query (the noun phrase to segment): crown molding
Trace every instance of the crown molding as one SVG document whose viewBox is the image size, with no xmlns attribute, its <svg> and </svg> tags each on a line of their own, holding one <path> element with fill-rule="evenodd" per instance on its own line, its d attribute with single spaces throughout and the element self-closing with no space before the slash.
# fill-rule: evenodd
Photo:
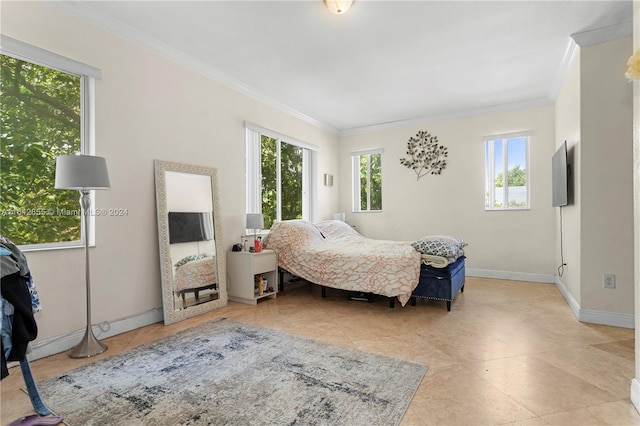
<svg viewBox="0 0 640 426">
<path fill-rule="evenodd" d="M 338 129 L 328 124 L 315 119 L 293 108 L 257 89 L 195 58 L 185 54 L 165 44 L 111 18 L 82 3 L 54 0 L 43 0 L 43 2 L 127 41 L 146 49 L 232 89 L 253 99 L 311 125 L 339 136 L 365 133 L 429 122 L 497 112 L 502 112 L 527 108 L 550 105 L 554 103 L 567 76 L 569 68 L 579 48 L 632 35 L 632 20 L 609 26 L 572 34 L 562 62 L 550 89 L 548 97 L 473 109 L 445 113 L 345 129 Z"/>
<path fill-rule="evenodd" d="M 340 131 L 340 136 L 344 136 L 374 132 L 394 128 L 404 127 L 431 122 L 446 120 L 470 116 L 512 111 L 523 109 L 553 105 L 553 101 L 545 97 L 525 101 L 502 104 L 486 107 L 472 109 L 440 114 L 436 114 L 410 119 L 370 125 L 348 129 Z"/>
<path fill-rule="evenodd" d="M 339 130 L 334 127 L 310 117 L 272 97 L 237 79 L 197 59 L 183 53 L 153 38 L 146 35 L 132 27 L 124 24 L 98 12 L 85 4 L 80 3 L 55 0 L 42 0 L 46 3 L 62 11 L 110 33 L 118 37 L 157 54 L 162 57 L 187 68 L 230 88 L 238 92 L 307 123 L 333 134 L 338 134 Z"/>
<path fill-rule="evenodd" d="M 571 34 L 571 37 L 579 47 L 583 47 L 609 41 L 620 38 L 632 36 L 633 30 L 633 20 L 629 20 L 623 22 L 608 26 Z"/>
<path fill-rule="evenodd" d="M 617 24 L 572 34 L 570 37 L 565 54 L 556 74 L 549 93 L 549 98 L 555 102 L 568 75 L 570 67 L 575 59 L 579 48 L 633 35 L 632 34 L 632 21 L 626 21 Z"/>
</svg>

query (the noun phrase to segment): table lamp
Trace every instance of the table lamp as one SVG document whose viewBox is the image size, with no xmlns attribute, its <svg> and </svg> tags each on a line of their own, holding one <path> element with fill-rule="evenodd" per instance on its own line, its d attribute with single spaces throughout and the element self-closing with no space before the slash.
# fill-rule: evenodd
<svg viewBox="0 0 640 426">
<path fill-rule="evenodd" d="M 247 214 L 246 219 L 246 229 L 254 229 L 254 251 L 257 253 L 261 252 L 261 242 L 257 238 L 257 230 L 263 229 L 264 225 L 264 219 L 262 214 Z"/>
</svg>

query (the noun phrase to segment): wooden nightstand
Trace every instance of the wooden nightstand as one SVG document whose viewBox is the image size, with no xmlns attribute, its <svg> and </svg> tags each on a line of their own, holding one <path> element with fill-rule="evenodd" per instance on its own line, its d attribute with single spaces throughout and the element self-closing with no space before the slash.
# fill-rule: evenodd
<svg viewBox="0 0 640 426">
<path fill-rule="evenodd" d="M 228 298 L 232 301 L 250 304 L 256 304 L 259 299 L 266 298 L 276 298 L 278 287 L 278 276 L 277 255 L 274 250 L 266 249 L 259 253 L 243 252 L 227 252 L 227 273 L 228 277 L 227 284 Z M 257 295 L 255 287 L 255 275 L 263 275 L 267 280 L 267 285 L 262 295 Z M 271 286 L 274 290 L 270 292 L 265 291 Z"/>
</svg>

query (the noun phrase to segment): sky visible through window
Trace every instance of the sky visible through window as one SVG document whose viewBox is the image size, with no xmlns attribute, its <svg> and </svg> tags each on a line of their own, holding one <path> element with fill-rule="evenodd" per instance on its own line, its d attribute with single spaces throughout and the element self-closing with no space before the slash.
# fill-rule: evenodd
<svg viewBox="0 0 640 426">
<path fill-rule="evenodd" d="M 526 169 L 526 143 L 527 137 L 518 137 L 514 138 L 508 139 L 508 168 L 509 170 L 519 165 L 521 169 Z M 498 143 L 495 150 L 495 162 L 494 167 L 496 176 L 502 171 L 503 165 L 503 152 Z"/>
</svg>

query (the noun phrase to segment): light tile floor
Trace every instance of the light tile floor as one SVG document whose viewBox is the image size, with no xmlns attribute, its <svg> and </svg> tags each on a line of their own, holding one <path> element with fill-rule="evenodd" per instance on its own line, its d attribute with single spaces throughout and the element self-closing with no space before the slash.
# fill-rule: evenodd
<svg viewBox="0 0 640 426">
<path fill-rule="evenodd" d="M 420 300 L 416 306 L 389 308 L 387 299 L 381 298 L 372 303 L 348 301 L 344 292 L 329 289 L 327 299 L 322 299 L 318 287 L 299 283 L 288 286 L 284 295 L 251 306 L 231 302 L 225 308 L 169 326 L 159 323 L 106 339 L 109 348 L 106 353 L 87 360 L 71 360 L 66 353 L 31 362 L 37 379 L 41 380 L 218 317 L 253 323 L 312 338 L 427 365 L 429 369 L 402 420 L 401 425 L 640 425 L 640 417 L 629 400 L 630 384 L 634 374 L 634 330 L 577 322 L 555 285 L 468 277 L 464 292 L 455 297 L 451 312 L 446 311 L 445 302 Z M 16 418 L 33 413 L 28 397 L 20 389 L 23 384 L 19 369 L 14 368 L 1 384 L 1 421 L 3 426 Z"/>
</svg>

